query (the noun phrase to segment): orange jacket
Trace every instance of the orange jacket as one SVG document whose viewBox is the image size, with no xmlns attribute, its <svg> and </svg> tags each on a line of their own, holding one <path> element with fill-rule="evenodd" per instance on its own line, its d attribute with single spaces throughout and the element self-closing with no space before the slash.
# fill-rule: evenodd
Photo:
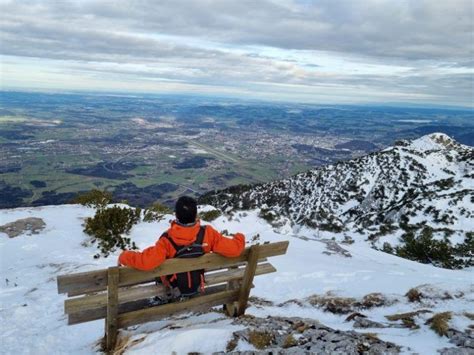
<svg viewBox="0 0 474 355">
<path fill-rule="evenodd" d="M 131 251 L 123 251 L 119 257 L 119 263 L 122 265 L 145 271 L 153 269 L 157 267 L 167 259 L 173 258 L 176 252 L 174 248 L 166 238 L 161 238 L 152 246 L 147 248 L 141 252 Z M 234 257 L 239 256 L 245 247 L 245 238 L 243 234 L 238 233 L 231 239 L 223 236 L 210 225 L 205 225 L 205 233 L 203 241 L 203 249 L 205 253 L 214 252 L 227 257 Z M 169 237 L 178 245 L 187 245 L 195 241 L 200 227 L 200 221 L 191 226 L 183 226 L 173 221 L 167 232 Z"/>
</svg>

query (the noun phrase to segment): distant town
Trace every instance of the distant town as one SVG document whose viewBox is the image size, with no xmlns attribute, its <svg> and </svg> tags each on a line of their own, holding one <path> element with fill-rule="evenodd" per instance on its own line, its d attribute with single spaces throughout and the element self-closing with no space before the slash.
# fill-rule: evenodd
<svg viewBox="0 0 474 355">
<path fill-rule="evenodd" d="M 178 196 L 185 193 L 196 195 L 233 185 L 257 183 L 288 177 L 295 173 L 380 150 L 400 139 L 408 139 L 434 132 L 445 132 L 463 144 L 474 145 L 474 123 L 471 111 L 465 110 L 351 106 L 334 106 L 266 103 L 262 102 L 180 96 L 121 96 L 3 92 L 0 107 L 0 208 L 67 203 L 79 193 L 95 188 L 111 190 L 116 198 L 144 208 L 156 201 L 169 203 Z"/>
</svg>

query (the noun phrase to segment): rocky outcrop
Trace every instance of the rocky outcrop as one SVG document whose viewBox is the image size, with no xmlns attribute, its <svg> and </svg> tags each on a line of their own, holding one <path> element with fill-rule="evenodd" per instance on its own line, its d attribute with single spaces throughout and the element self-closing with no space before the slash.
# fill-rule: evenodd
<svg viewBox="0 0 474 355">
<path fill-rule="evenodd" d="M 244 330 L 234 332 L 234 338 L 229 344 L 227 353 L 238 354 L 325 354 L 398 354 L 400 349 L 397 345 L 380 340 L 376 335 L 369 333 L 360 333 L 353 331 L 346 331 L 336 330 L 323 325 L 314 320 L 294 317 L 290 318 L 274 317 L 260 318 L 247 316 L 235 319 L 234 323 L 245 326 Z M 239 341 L 250 342 L 258 351 L 233 351 Z"/>
<path fill-rule="evenodd" d="M 474 330 L 468 329 L 464 332 L 457 330 L 453 329 L 449 329 L 446 335 L 450 340 L 450 342 L 457 346 L 456 348 L 444 348 L 440 350 L 439 349 L 439 353 L 443 355 L 467 355 L 474 354 Z"/>
<path fill-rule="evenodd" d="M 21 219 L 16 221 L 0 226 L 0 232 L 7 234 L 11 239 L 25 233 L 30 234 L 28 235 L 34 234 L 38 234 L 44 229 L 46 225 L 44 221 L 40 218 L 32 217 Z"/>
</svg>

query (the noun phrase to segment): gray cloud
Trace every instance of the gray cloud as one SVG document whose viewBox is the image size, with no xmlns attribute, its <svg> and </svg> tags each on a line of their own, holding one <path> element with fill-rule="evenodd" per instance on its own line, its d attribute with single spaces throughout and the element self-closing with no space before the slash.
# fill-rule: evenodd
<svg viewBox="0 0 474 355">
<path fill-rule="evenodd" d="M 442 1 L 422 0 L 414 1 L 370 0 L 357 1 L 351 0 L 307 2 L 302 3 L 240 0 L 236 1 L 226 0 L 206 1 L 187 0 L 137 1 L 124 0 L 119 2 L 107 1 L 94 1 L 72 2 L 64 1 L 7 3 L 2 6 L 7 14 L 6 19 L 15 19 L 20 22 L 24 21 L 42 22 L 79 29 L 93 26 L 103 30 L 126 31 L 136 31 L 194 37 L 228 43 L 251 45 L 264 45 L 288 49 L 306 49 L 336 51 L 347 53 L 407 59 L 467 59 L 473 56 L 473 3 L 469 0 Z"/>
<path fill-rule="evenodd" d="M 316 89 L 331 86 L 346 86 L 348 90 L 363 88 L 369 91 L 401 92 L 407 96 L 419 93 L 438 98 L 456 97 L 467 104 L 473 99 L 472 84 L 472 66 L 474 54 L 473 3 L 469 0 L 441 1 L 347 0 L 295 1 L 205 0 L 119 1 L 96 0 L 92 1 L 2 1 L 0 6 L 3 14 L 0 20 L 1 51 L 4 55 L 68 61 L 71 69 L 94 76 L 124 75 L 129 78 L 185 82 L 197 85 L 223 85 L 239 87 L 255 83 L 299 85 L 303 87 L 312 86 Z M 349 58 L 363 67 L 366 63 L 408 67 L 405 73 L 360 74 L 351 72 L 324 73 L 316 55 L 314 61 L 308 62 L 307 52 L 323 51 L 341 58 Z M 279 52 L 275 55 L 258 53 L 260 46 L 270 47 Z M 305 59 L 295 59 L 300 51 L 306 52 Z M 455 68 L 462 70 L 453 74 L 446 70 Z"/>
</svg>

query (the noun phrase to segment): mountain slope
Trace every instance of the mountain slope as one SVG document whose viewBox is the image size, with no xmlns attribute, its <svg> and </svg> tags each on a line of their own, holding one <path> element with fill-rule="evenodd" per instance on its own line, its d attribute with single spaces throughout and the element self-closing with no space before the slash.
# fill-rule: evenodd
<svg viewBox="0 0 474 355">
<path fill-rule="evenodd" d="M 237 336 L 235 351 L 256 351 L 245 331 L 255 329 L 273 331 L 286 336 L 292 335 L 303 348 L 315 345 L 309 340 L 313 333 L 323 326 L 328 345 L 341 343 L 337 340 L 350 332 L 351 336 L 364 335 L 400 346 L 403 353 L 433 354 L 443 348 L 442 354 L 473 352 L 472 317 L 474 290 L 472 283 L 473 269 L 461 270 L 447 270 L 402 259 L 370 248 L 362 241 L 340 246 L 344 252 L 336 248 L 332 241 L 317 236 L 313 230 L 304 227 L 294 234 L 280 234 L 254 211 L 237 213 L 231 218 L 222 215 L 211 223 L 218 230 L 227 229 L 230 233 L 243 232 L 247 237 L 247 244 L 269 241 L 291 240 L 287 254 L 270 260 L 278 272 L 255 278 L 247 315 L 254 316 L 235 320 L 226 317 L 217 309 L 197 314 L 183 314 L 123 330 L 119 333 L 119 344 L 125 354 L 176 354 L 225 352 L 232 340 Z M 12 238 L 0 232 L 0 250 L 2 261 L 0 272 L 0 342 L 4 354 L 97 354 L 104 327 L 103 321 L 96 321 L 68 327 L 63 307 L 65 296 L 57 294 L 56 277 L 61 274 L 88 271 L 116 265 L 118 250 L 106 258 L 94 259 L 98 249 L 82 231 L 84 219 L 95 214 L 93 209 L 75 205 L 0 210 L 0 225 L 26 218 L 37 218 L 44 221 L 44 229 L 30 235 L 24 233 Z M 174 217 L 168 214 L 164 220 L 150 223 L 140 222 L 132 228 L 130 238 L 142 249 L 155 243 L 157 238 L 169 225 L 167 220 Z M 434 314 L 451 311 L 450 332 L 445 336 L 438 336 L 426 323 Z M 386 316 L 426 310 L 430 311 L 415 314 L 410 325 L 398 320 L 388 320 Z M 272 345 L 266 350 L 276 352 L 302 353 L 295 345 L 283 348 Z M 419 299 L 410 301 L 406 295 L 414 287 L 419 294 Z M 314 338 L 317 345 L 325 345 L 324 338 Z M 294 317 L 307 318 L 311 321 L 296 322 Z M 355 311 L 364 316 L 352 315 Z M 274 317 L 284 317 L 284 322 Z M 314 328 L 317 319 L 319 325 Z"/>
<path fill-rule="evenodd" d="M 472 246 L 473 235 L 469 234 L 474 228 L 474 148 L 459 144 L 445 134 L 436 133 L 422 137 L 411 142 L 401 141 L 394 146 L 350 161 L 346 161 L 298 174 L 290 178 L 264 184 L 232 187 L 224 190 L 211 192 L 202 196 L 200 202 L 210 204 L 226 211 L 261 208 L 261 216 L 278 226 L 288 221 L 294 226 L 303 225 L 331 232 L 357 231 L 367 235 L 375 244 L 381 236 L 401 229 L 407 233 L 424 233 L 439 239 L 448 238 L 453 244 L 464 243 L 468 249 Z"/>
</svg>

